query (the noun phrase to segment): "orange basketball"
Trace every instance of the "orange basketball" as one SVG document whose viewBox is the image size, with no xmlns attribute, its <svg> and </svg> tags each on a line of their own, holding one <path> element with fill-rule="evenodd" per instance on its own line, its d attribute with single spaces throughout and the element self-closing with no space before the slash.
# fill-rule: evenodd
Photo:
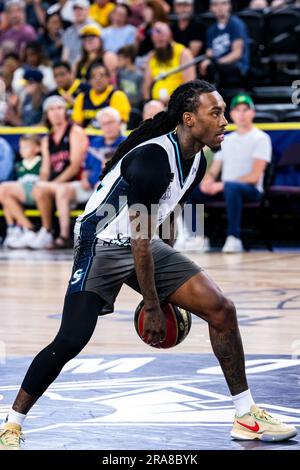
<svg viewBox="0 0 300 470">
<path fill-rule="evenodd" d="M 167 304 L 161 305 L 161 308 L 164 313 L 166 317 L 166 337 L 164 341 L 152 347 L 167 349 L 175 346 L 180 343 L 185 339 L 189 332 L 191 327 L 192 322 L 191 313 L 170 303 L 165 303 Z M 138 306 L 135 312 L 134 318 L 134 322 L 136 330 L 141 339 L 144 341 L 142 337 L 144 320 L 144 304 L 142 300 Z"/>
</svg>

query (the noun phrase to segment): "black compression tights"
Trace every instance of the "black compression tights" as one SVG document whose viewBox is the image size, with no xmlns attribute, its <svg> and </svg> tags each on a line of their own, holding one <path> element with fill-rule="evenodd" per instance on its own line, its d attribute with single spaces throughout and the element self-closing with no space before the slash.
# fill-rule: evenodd
<svg viewBox="0 0 300 470">
<path fill-rule="evenodd" d="M 83 349 L 90 339 L 96 326 L 98 315 L 101 309 L 102 302 L 100 298 L 97 294 L 90 292 L 79 292 L 66 296 L 64 306 L 61 325 L 57 335 L 52 342 L 35 357 L 29 368 L 22 384 L 22 388 L 33 397 L 40 397 L 59 374 L 64 365 L 71 359 L 75 357 Z"/>
</svg>

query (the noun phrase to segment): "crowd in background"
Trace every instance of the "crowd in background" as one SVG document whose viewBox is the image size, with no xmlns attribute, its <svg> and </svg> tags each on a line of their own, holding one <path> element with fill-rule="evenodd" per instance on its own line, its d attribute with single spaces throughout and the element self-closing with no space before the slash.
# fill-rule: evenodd
<svg viewBox="0 0 300 470">
<path fill-rule="evenodd" d="M 7 0 L 0 5 L 0 126 L 30 126 L 47 125 L 50 134 L 41 141 L 35 134 L 20 138 L 20 150 L 15 164 L 12 150 L 4 139 L 0 138 L 0 202 L 4 209 L 8 229 L 5 243 L 7 247 L 20 248 L 68 247 L 70 243 L 70 208 L 86 202 L 97 182 L 102 167 L 122 139 L 124 130 L 136 127 L 142 119 L 149 118 L 164 109 L 171 94 L 177 86 L 197 77 L 204 78 L 221 87 L 226 86 L 227 78 L 233 76 L 242 83 L 250 68 L 249 35 L 244 22 L 231 12 L 234 6 L 259 10 L 276 7 L 285 3 L 281 0 L 257 0 L 234 2 L 227 0 L 196 1 L 192 0 L 130 0 L 126 1 L 94 0 L 63 0 L 56 2 L 48 0 Z M 38 234 L 34 233 L 32 223 L 24 214 L 23 207 L 38 207 L 41 213 L 42 227 Z M 55 240 L 52 234 L 52 214 L 54 203 L 60 214 L 60 233 Z M 209 9 L 216 19 L 208 29 L 194 14 Z M 87 140 L 84 128 L 101 128 L 104 135 Z M 190 62 L 201 54 L 201 61 L 169 75 L 170 71 Z M 265 153 L 264 161 L 269 161 L 269 152 Z"/>
</svg>

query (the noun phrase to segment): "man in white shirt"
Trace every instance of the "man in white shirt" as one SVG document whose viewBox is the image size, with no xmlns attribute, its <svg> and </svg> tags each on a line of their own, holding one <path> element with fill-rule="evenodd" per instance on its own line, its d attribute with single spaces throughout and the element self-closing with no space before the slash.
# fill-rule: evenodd
<svg viewBox="0 0 300 470">
<path fill-rule="evenodd" d="M 272 151 L 271 139 L 265 132 L 253 126 L 253 122 L 255 115 L 255 110 L 252 98 L 245 94 L 239 94 L 232 99 L 230 107 L 230 115 L 233 122 L 236 126 L 236 130 L 226 136 L 222 145 L 222 150 L 215 154 L 213 162 L 199 188 L 192 195 L 192 203 L 205 203 L 217 199 L 224 199 L 226 204 L 227 220 L 227 237 L 222 250 L 225 253 L 234 253 L 243 251 L 243 247 L 240 232 L 243 202 L 256 202 L 261 199 L 263 192 L 263 182 L 264 174 L 267 164 L 271 161 Z"/>
</svg>

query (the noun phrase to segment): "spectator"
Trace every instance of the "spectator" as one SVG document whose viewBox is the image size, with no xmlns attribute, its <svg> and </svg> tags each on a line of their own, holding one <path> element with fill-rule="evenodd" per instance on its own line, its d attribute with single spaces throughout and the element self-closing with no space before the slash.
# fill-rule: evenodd
<svg viewBox="0 0 300 470">
<path fill-rule="evenodd" d="M 155 100 L 150 100 L 149 102 L 145 103 L 143 110 L 143 120 L 150 119 L 160 112 L 165 110 L 165 106 L 164 105 L 161 101 Z"/>
<path fill-rule="evenodd" d="M 165 11 L 159 0 L 147 0 L 145 6 L 143 14 L 144 22 L 138 29 L 137 38 L 139 45 L 138 56 L 144 56 L 154 49 L 154 45 L 152 41 L 151 35 L 151 31 L 154 24 L 158 21 L 168 23 L 168 19 Z"/>
<path fill-rule="evenodd" d="M 51 62 L 54 63 L 60 60 L 62 55 L 62 46 L 63 26 L 59 11 L 60 10 L 54 9 L 49 9 L 46 14 L 44 32 L 39 36 L 39 41 L 44 51 L 47 55 Z"/>
<path fill-rule="evenodd" d="M 14 73 L 13 80 L 12 84 L 14 92 L 19 96 L 21 96 L 25 86 L 24 77 L 25 73 L 28 68 L 41 72 L 43 77 L 42 80 L 43 85 L 46 91 L 49 91 L 55 88 L 55 82 L 52 67 L 48 63 L 43 53 L 42 47 L 40 43 L 36 41 L 27 44 L 25 48 L 22 63 L 23 61 L 23 65 L 17 69 Z"/>
<path fill-rule="evenodd" d="M 57 88 L 52 91 L 48 96 L 58 95 L 62 97 L 66 102 L 68 111 L 71 111 L 74 105 L 75 99 L 79 94 L 85 91 L 89 88 L 86 83 L 82 83 L 79 79 L 75 79 L 69 63 L 61 61 L 63 62 L 58 62 L 53 66 L 53 70 Z"/>
<path fill-rule="evenodd" d="M 83 127 L 92 126 L 97 126 L 96 117 L 98 110 L 108 106 L 110 106 L 118 110 L 121 116 L 122 121 L 128 123 L 131 107 L 128 99 L 124 92 L 116 89 L 110 84 L 110 78 L 108 69 L 103 64 L 95 64 L 91 67 L 89 84 L 92 87 L 87 91 L 78 95 L 75 101 L 72 117 L 75 122 Z"/>
<path fill-rule="evenodd" d="M 136 27 L 139 27 L 143 22 L 143 14 L 145 7 L 145 0 L 130 0 L 129 4 L 131 13 L 128 22 L 132 25 Z"/>
<path fill-rule="evenodd" d="M 71 64 L 79 60 L 81 52 L 82 42 L 79 32 L 85 25 L 90 24 L 96 24 L 92 20 L 88 18 L 89 10 L 89 5 L 90 5 L 88 0 L 73 0 L 72 4 L 74 13 L 74 21 L 73 25 L 67 28 L 63 36 L 62 43 L 63 41 L 63 47 L 62 60 L 71 63 Z"/>
<path fill-rule="evenodd" d="M 25 4 L 23 0 L 10 0 L 5 3 L 5 10 L 7 18 L 7 29 L 0 33 L 0 62 L 2 62 L 5 55 L 11 52 L 17 52 L 21 54 L 25 45 L 29 42 L 33 41 L 38 37 L 33 27 L 26 23 Z"/>
<path fill-rule="evenodd" d="M 205 29 L 204 24 L 199 22 L 195 20 L 194 5 L 194 0 L 174 0 L 174 11 L 177 16 L 177 20 L 173 23 L 172 28 L 173 37 L 175 41 L 182 44 L 186 47 L 190 49 L 194 57 L 199 55 L 203 47 L 205 40 Z"/>
<path fill-rule="evenodd" d="M 226 85 L 232 83 L 232 77 L 234 78 L 234 82 L 241 81 L 248 71 L 249 67 L 249 40 L 247 30 L 244 22 L 234 15 L 231 15 L 231 0 L 211 0 L 211 10 L 214 14 L 216 18 L 216 23 L 209 27 L 207 34 L 207 42 L 206 59 L 200 63 L 200 75 L 210 81 L 216 83 L 217 87 L 219 84 Z"/>
<path fill-rule="evenodd" d="M 26 15 L 28 24 L 30 24 L 36 31 L 42 26 L 43 26 L 45 22 L 46 12 L 50 4 L 49 1 L 35 0 L 25 0 L 26 4 Z"/>
<path fill-rule="evenodd" d="M 125 4 L 117 4 L 114 10 L 111 15 L 111 25 L 103 30 L 103 36 L 104 50 L 113 52 L 117 53 L 119 49 L 127 45 L 135 43 L 137 29 L 133 26 L 127 23 L 130 15 L 130 8 Z"/>
<path fill-rule="evenodd" d="M 47 125 L 50 131 L 49 135 L 44 138 L 42 142 L 42 163 L 40 176 L 40 180 L 34 189 L 33 194 L 37 206 L 41 213 L 42 227 L 28 246 L 33 249 L 44 249 L 52 246 L 54 240 L 51 232 L 52 228 L 52 212 L 57 190 L 62 183 L 75 180 L 78 176 L 83 162 L 88 145 L 88 141 L 87 137 L 82 129 L 68 120 L 66 112 L 66 102 L 59 96 L 52 96 L 46 99 L 43 107 Z"/>
<path fill-rule="evenodd" d="M 0 183 L 7 181 L 12 177 L 14 161 L 15 156 L 13 150 L 10 145 L 4 138 L 0 137 Z M 0 187 L 1 188 L 2 187 L 2 183 Z"/>
<path fill-rule="evenodd" d="M 33 189 L 39 179 L 41 163 L 40 146 L 40 139 L 38 135 L 34 135 L 24 134 L 19 141 L 19 150 L 22 160 L 16 164 L 16 173 L 17 181 L 7 182 L 0 186 L 0 199 L 3 206 L 5 219 L 7 224 L 7 235 L 3 245 L 9 248 L 25 248 L 35 237 L 33 230 L 33 223 L 24 215 L 24 206 L 35 207 L 35 202 L 32 195 Z"/>
<path fill-rule="evenodd" d="M 265 168 L 271 159 L 272 149 L 270 137 L 264 132 L 253 126 L 255 114 L 254 104 L 249 95 L 236 95 L 231 101 L 230 112 L 231 119 L 237 127 L 235 131 L 226 136 L 221 151 L 216 154 L 207 174 L 200 186 L 200 190 L 196 189 L 192 195 L 193 203 L 204 203 L 216 199 L 225 199 L 227 216 L 227 237 L 222 252 L 227 253 L 243 252 L 240 230 L 243 202 L 255 202 L 261 199 L 263 192 L 263 180 Z M 205 228 L 206 236 L 210 235 L 210 226 L 206 224 Z M 221 182 L 217 180 L 221 172 Z"/>
<path fill-rule="evenodd" d="M 139 108 L 141 104 L 142 100 L 142 95 L 143 73 L 136 67 L 135 63 L 136 53 L 136 49 L 135 45 L 130 45 L 119 49 L 118 54 L 119 67 L 118 76 L 118 85 L 121 90 L 126 94 L 129 100 L 132 107 Z"/>
<path fill-rule="evenodd" d="M 150 53 L 146 69 L 143 90 L 145 102 L 151 98 L 160 100 L 166 103 L 174 90 L 180 85 L 195 78 L 195 67 L 191 66 L 181 72 L 174 73 L 162 80 L 157 80 L 160 74 L 170 72 L 177 67 L 185 64 L 192 60 L 192 55 L 190 50 L 172 40 L 172 34 L 169 26 L 164 23 L 158 22 L 154 24 L 152 32 L 152 38 L 154 45 L 154 50 Z"/>
<path fill-rule="evenodd" d="M 71 246 L 70 239 L 70 209 L 72 204 L 85 204 L 90 197 L 94 189 L 98 184 L 102 168 L 113 155 L 117 147 L 125 138 L 121 133 L 121 117 L 118 111 L 110 106 L 99 111 L 97 115 L 97 119 L 103 132 L 103 136 L 92 137 L 80 181 L 75 181 L 67 183 L 61 184 L 56 193 L 56 204 L 59 214 L 60 235 L 55 241 L 55 248 L 64 248 Z"/>
<path fill-rule="evenodd" d="M 269 5 L 267 0 L 251 0 L 248 7 L 249 9 L 258 10 L 263 10 L 267 9 Z"/>
<path fill-rule="evenodd" d="M 22 125 L 29 126 L 40 124 L 42 120 L 42 112 L 43 104 L 46 94 L 45 88 L 42 83 L 43 75 L 39 70 L 28 68 L 24 74 L 24 92 L 21 100 L 20 99 L 16 108 L 11 107 L 7 109 L 6 117 L 6 121 L 9 125 L 18 126 Z"/>
<path fill-rule="evenodd" d="M 96 22 L 102 27 L 107 27 L 110 23 L 110 16 L 112 12 L 115 8 L 115 4 L 109 0 L 94 0 L 94 3 L 90 6 L 89 13 L 89 17 Z"/>
<path fill-rule="evenodd" d="M 74 64 L 74 69 L 76 77 L 82 80 L 87 80 L 91 66 L 95 63 L 103 63 L 107 67 L 111 74 L 115 72 L 117 65 L 117 57 L 115 53 L 107 51 L 103 52 L 103 44 L 99 27 L 95 25 L 85 25 L 80 31 L 80 36 L 82 40 L 82 52 L 80 60 Z"/>
</svg>

